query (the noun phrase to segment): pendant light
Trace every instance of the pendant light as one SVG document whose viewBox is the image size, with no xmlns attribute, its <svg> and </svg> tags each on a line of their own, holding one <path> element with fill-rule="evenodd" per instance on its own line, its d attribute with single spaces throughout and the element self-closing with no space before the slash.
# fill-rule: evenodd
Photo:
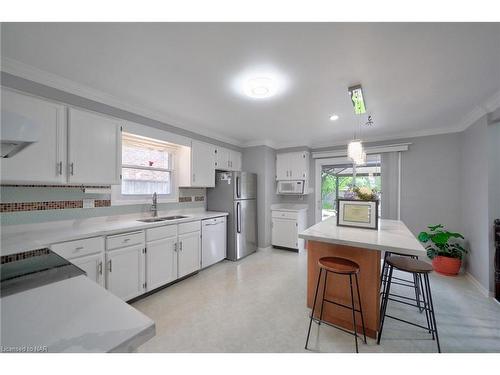
<svg viewBox="0 0 500 375">
<path fill-rule="evenodd" d="M 357 138 L 356 134 L 357 126 L 355 128 L 353 140 L 348 144 L 347 151 L 347 156 L 352 160 L 355 165 L 361 165 L 366 163 L 366 153 L 364 150 L 361 140 Z M 356 117 L 366 112 L 365 104 L 364 102 L 361 85 L 357 85 L 349 88 L 348 91 L 354 107 Z M 358 124 L 361 133 L 361 126 L 358 120 Z"/>
</svg>

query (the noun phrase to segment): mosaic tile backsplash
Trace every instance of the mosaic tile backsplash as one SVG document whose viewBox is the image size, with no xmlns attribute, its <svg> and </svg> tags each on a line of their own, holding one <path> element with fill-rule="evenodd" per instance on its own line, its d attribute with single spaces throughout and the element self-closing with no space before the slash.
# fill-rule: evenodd
<svg viewBox="0 0 500 375">
<path fill-rule="evenodd" d="M 81 186 L 47 185 L 40 186 L 30 185 L 0 185 L 0 217 L 2 225 L 23 224 L 47 221 L 85 218 L 89 217 L 114 215 L 144 212 L 148 209 L 146 204 L 115 206 L 111 206 L 111 198 L 109 186 L 87 186 L 84 191 Z M 179 188 L 178 202 L 158 204 L 161 210 L 178 209 L 198 207 L 205 207 L 206 195 L 206 190 L 197 188 Z M 83 208 L 84 199 L 93 199 L 95 208 Z"/>
</svg>

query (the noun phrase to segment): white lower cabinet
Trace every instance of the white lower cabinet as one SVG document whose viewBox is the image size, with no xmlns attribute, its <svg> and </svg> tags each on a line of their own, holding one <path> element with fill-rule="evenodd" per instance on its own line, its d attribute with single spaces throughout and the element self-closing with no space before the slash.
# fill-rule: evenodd
<svg viewBox="0 0 500 375">
<path fill-rule="evenodd" d="M 290 248 L 298 248 L 298 234 L 296 222 L 292 220 L 276 218 L 272 218 L 272 245 L 275 246 Z"/>
<path fill-rule="evenodd" d="M 303 251 L 305 247 L 304 239 L 298 239 L 298 233 L 306 229 L 307 217 L 307 210 L 303 209 L 297 209 L 294 211 L 279 209 L 272 209 L 272 240 L 271 242 L 273 246 Z"/>
<path fill-rule="evenodd" d="M 51 250 L 69 261 L 84 271 L 89 278 L 104 287 L 105 283 L 104 272 L 104 252 L 105 248 L 104 243 L 104 237 L 93 237 L 84 239 L 77 240 L 54 244 L 50 246 Z"/>
<path fill-rule="evenodd" d="M 200 269 L 201 265 L 201 250 L 200 231 L 193 232 L 179 235 L 178 240 L 179 245 L 178 250 L 178 278 L 183 277 Z"/>
<path fill-rule="evenodd" d="M 147 242 L 146 259 L 147 290 L 153 290 L 177 279 L 178 268 L 177 267 L 177 237 L 170 237 L 168 238 Z"/>
<path fill-rule="evenodd" d="M 145 293 L 145 264 L 144 260 L 145 256 L 144 249 L 144 245 L 136 245 L 132 246 L 108 251 L 106 255 L 106 286 L 108 290 L 117 296 L 126 301 Z"/>
<path fill-rule="evenodd" d="M 75 259 L 71 260 L 72 263 L 81 269 L 86 273 L 87 277 L 99 284 L 99 285 L 104 286 L 104 279 L 103 275 L 104 271 L 103 269 L 104 265 L 104 253 L 96 254 Z"/>
</svg>

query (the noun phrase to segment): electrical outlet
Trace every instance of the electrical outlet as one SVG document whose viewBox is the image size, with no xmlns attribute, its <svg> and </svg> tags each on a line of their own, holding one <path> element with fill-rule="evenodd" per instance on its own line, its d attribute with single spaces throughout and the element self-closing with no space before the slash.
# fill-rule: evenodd
<svg viewBox="0 0 500 375">
<path fill-rule="evenodd" d="M 95 206 L 95 200 L 93 199 L 83 199 L 83 208 L 94 208 Z"/>
</svg>

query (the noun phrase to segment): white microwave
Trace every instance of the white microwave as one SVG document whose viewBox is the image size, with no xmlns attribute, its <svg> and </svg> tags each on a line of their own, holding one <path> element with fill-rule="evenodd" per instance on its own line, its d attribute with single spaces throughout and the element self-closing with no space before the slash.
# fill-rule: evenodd
<svg viewBox="0 0 500 375">
<path fill-rule="evenodd" d="M 277 186 L 277 194 L 304 195 L 305 181 L 303 180 L 294 180 L 290 181 L 278 181 Z"/>
</svg>

